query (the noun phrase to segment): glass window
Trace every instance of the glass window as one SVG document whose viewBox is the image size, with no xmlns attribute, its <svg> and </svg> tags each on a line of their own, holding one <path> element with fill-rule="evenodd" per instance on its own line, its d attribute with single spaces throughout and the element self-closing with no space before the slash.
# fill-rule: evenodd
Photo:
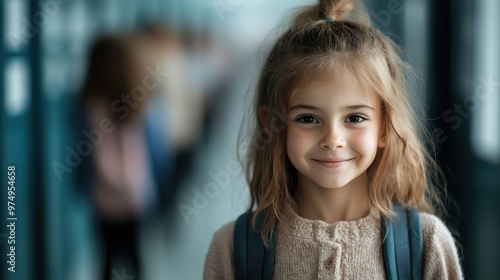
<svg viewBox="0 0 500 280">
<path fill-rule="evenodd" d="M 483 0 L 477 2 L 476 45 L 476 75 L 477 79 L 474 82 L 473 92 L 463 99 L 462 105 L 466 114 L 472 114 L 471 140 L 472 144 L 472 149 L 478 157 L 491 163 L 496 164 L 500 162 L 500 123 L 500 89 L 499 85 L 500 81 L 500 55 L 498 50 L 500 49 L 500 35 L 498 28 L 500 21 L 498 14 L 500 10 L 500 2 L 495 0 Z"/>
<path fill-rule="evenodd" d="M 8 60 L 5 66 L 5 98 L 4 103 L 6 115 L 9 117 L 14 117 L 25 113 L 28 108 L 30 102 L 29 89 L 28 65 L 25 59 L 20 57 L 15 57 Z"/>
</svg>

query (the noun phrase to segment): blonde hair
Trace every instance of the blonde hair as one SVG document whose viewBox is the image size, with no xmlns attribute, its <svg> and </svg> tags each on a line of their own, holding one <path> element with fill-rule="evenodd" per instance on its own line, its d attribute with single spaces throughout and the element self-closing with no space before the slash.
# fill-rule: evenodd
<svg viewBox="0 0 500 280">
<path fill-rule="evenodd" d="M 347 17 L 353 8 L 353 0 L 320 0 L 318 5 L 302 9 L 294 18 L 291 28 L 278 39 L 267 57 L 258 81 L 254 112 L 256 125 L 253 129 L 246 156 L 246 177 L 250 187 L 251 199 L 249 210 L 255 209 L 254 228 L 258 214 L 264 213 L 261 234 L 266 244 L 277 223 L 287 218 L 286 213 L 297 208 L 293 198 L 297 180 L 297 172 L 287 157 L 286 148 L 286 115 L 290 100 L 304 82 L 322 78 L 333 78 L 340 80 L 354 76 L 362 85 L 378 95 L 381 109 L 382 136 L 385 140 L 385 146 L 377 151 L 376 158 L 367 171 L 370 180 L 369 191 L 371 202 L 384 215 L 390 217 L 395 214 L 390 210 L 395 201 L 406 206 L 413 206 L 421 211 L 435 213 L 443 207 L 437 186 L 445 184 L 441 170 L 424 145 L 424 137 L 430 135 L 417 117 L 408 93 L 405 77 L 406 65 L 401 59 L 396 46 L 388 37 L 372 27 L 362 7 L 357 7 L 357 21 Z M 261 108 L 266 108 L 265 121 L 258 121 Z"/>
</svg>

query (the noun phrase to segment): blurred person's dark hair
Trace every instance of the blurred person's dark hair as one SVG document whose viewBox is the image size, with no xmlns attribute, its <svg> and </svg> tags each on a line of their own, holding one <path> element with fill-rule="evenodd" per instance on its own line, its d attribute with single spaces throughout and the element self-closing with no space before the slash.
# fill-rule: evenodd
<svg viewBox="0 0 500 280">
<path fill-rule="evenodd" d="M 177 39 L 178 35 L 175 31 L 166 25 L 161 23 L 153 23 L 145 25 L 140 29 L 141 33 L 151 38 L 157 39 L 160 41 L 165 42 L 169 42 Z"/>
<path fill-rule="evenodd" d="M 107 35 L 97 39 L 91 48 L 89 55 L 85 80 L 81 92 L 81 96 L 84 106 L 91 109 L 95 103 L 104 103 L 108 109 L 107 116 L 118 123 L 130 119 L 134 119 L 141 116 L 142 112 L 146 106 L 147 100 L 141 102 L 137 102 L 137 106 L 128 111 L 131 113 L 125 118 L 121 117 L 117 113 L 112 111 L 112 104 L 118 102 L 124 102 L 123 97 L 131 94 L 132 89 L 136 86 L 141 85 L 143 77 L 146 75 L 145 67 L 147 62 L 141 53 L 146 51 L 142 49 L 140 37 L 135 36 L 113 36 Z"/>
</svg>

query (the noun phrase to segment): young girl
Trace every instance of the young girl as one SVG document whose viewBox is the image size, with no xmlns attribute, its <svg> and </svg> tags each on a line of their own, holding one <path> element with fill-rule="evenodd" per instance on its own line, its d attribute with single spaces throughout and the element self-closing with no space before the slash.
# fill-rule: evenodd
<svg viewBox="0 0 500 280">
<path fill-rule="evenodd" d="M 423 279 L 463 279 L 458 254 L 451 234 L 441 220 L 432 214 L 440 204 L 438 193 L 434 185 L 438 180 L 439 168 L 424 147 L 417 118 L 409 99 L 404 78 L 404 65 L 390 39 L 369 25 L 368 20 L 347 18 L 353 7 L 353 0 L 320 0 L 319 5 L 306 8 L 295 17 L 291 28 L 278 39 L 267 58 L 258 83 L 255 113 L 258 123 L 253 134 L 247 160 L 247 173 L 252 199 L 249 211 L 254 210 L 254 226 L 258 215 L 262 217 L 261 236 L 267 247 L 274 232 L 276 239 L 274 257 L 273 279 L 385 279 L 381 217 L 394 217 L 392 207 L 395 203 L 419 209 L 423 243 Z M 234 222 L 220 229 L 215 235 L 206 260 L 204 279 L 235 279 Z"/>
</svg>

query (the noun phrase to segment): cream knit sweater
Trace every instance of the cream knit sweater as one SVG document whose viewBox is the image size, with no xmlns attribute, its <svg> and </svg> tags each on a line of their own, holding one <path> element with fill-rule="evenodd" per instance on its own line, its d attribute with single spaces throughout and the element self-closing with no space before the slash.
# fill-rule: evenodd
<svg viewBox="0 0 500 280">
<path fill-rule="evenodd" d="M 368 216 L 355 221 L 342 221 L 330 224 L 319 220 L 309 220 L 301 217 L 294 213 L 291 223 L 279 224 L 277 231 L 276 250 L 274 272 L 274 279 L 371 279 L 385 279 L 381 234 L 380 213 L 377 208 L 373 208 Z M 420 212 L 423 233 L 424 263 L 424 279 L 463 279 L 460 263 L 454 241 L 446 226 L 435 216 Z M 233 240 L 234 222 L 230 222 L 215 233 L 205 264 L 204 279 L 209 280 L 235 279 L 233 252 Z"/>
</svg>

